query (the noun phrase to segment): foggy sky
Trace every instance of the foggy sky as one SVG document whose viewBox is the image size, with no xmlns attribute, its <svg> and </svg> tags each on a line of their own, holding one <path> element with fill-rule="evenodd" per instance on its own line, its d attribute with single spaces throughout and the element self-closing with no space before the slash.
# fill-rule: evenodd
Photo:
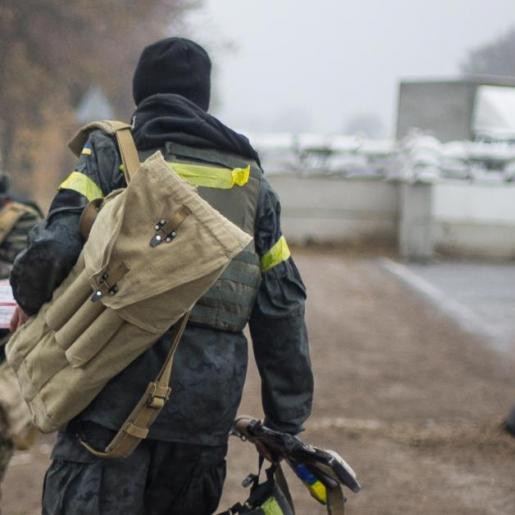
<svg viewBox="0 0 515 515">
<path fill-rule="evenodd" d="M 216 75 L 216 103 L 214 111 L 225 123 L 241 129 L 274 131 L 297 125 L 300 131 L 341 132 L 350 118 L 359 114 L 377 114 L 390 132 L 394 125 L 398 79 L 403 78 L 451 78 L 458 75 L 460 63 L 469 49 L 495 38 L 515 24 L 515 0 L 313 0 L 206 0 L 204 8 L 191 16 L 195 38 L 210 49 Z M 235 46 L 234 50 L 227 49 L 229 42 Z"/>
</svg>

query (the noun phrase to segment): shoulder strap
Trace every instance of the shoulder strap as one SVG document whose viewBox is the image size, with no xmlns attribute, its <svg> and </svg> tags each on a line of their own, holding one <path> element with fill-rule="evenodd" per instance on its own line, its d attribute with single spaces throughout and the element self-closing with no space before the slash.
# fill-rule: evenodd
<svg viewBox="0 0 515 515">
<path fill-rule="evenodd" d="M 147 437 L 151 426 L 164 407 L 170 396 L 171 392 L 170 384 L 175 352 L 181 339 L 189 317 L 189 311 L 174 325 L 172 343 L 162 367 L 159 373 L 153 381 L 149 383 L 145 392 L 133 410 L 127 418 L 113 439 L 103 451 L 97 450 L 83 440 L 79 442 L 95 456 L 105 458 L 125 458 L 131 455 L 140 442 Z"/>
<path fill-rule="evenodd" d="M 0 211 L 0 244 L 4 242 L 6 238 L 20 219 L 26 214 L 35 213 L 34 209 L 21 203 L 12 201 L 6 204 Z"/>
<path fill-rule="evenodd" d="M 138 152 L 131 131 L 131 126 L 123 122 L 115 121 L 105 120 L 101 121 L 92 122 L 80 128 L 79 130 L 69 143 L 69 147 L 76 156 L 80 155 L 83 147 L 86 142 L 90 132 L 94 130 L 101 130 L 107 134 L 111 135 L 115 135 L 123 164 L 127 185 L 138 171 L 140 167 L 140 162 Z M 87 240 L 92 226 L 101 207 L 102 201 L 96 200 L 86 206 L 82 214 L 80 222 L 80 232 L 84 239 Z"/>
<path fill-rule="evenodd" d="M 69 144 L 69 147 L 76 156 L 79 156 L 90 132 L 98 129 L 110 135 L 115 135 L 116 137 L 124 168 L 127 183 L 131 180 L 140 168 L 140 163 L 138 154 L 131 131 L 131 126 L 126 123 L 117 121 L 105 120 L 101 121 L 92 122 L 82 127 L 72 139 Z"/>
<path fill-rule="evenodd" d="M 295 515 L 295 510 L 292 497 L 290 492 L 286 478 L 280 464 L 281 463 L 277 463 L 277 467 L 275 471 L 275 477 L 277 484 L 281 490 L 290 506 L 293 513 Z"/>
</svg>

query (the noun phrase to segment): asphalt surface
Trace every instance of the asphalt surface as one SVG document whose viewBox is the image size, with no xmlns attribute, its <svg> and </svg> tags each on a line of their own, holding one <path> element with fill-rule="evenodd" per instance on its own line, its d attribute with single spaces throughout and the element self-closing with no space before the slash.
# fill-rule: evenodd
<svg viewBox="0 0 515 515">
<path fill-rule="evenodd" d="M 446 313 L 465 329 L 477 334 L 496 350 L 509 353 L 515 357 L 515 263 L 496 264 L 451 261 L 428 264 L 406 264 L 394 263 L 395 268 L 393 272 L 402 280 L 432 301 L 440 309 Z M 386 269 L 391 269 L 392 261 L 388 260 L 382 262 Z"/>
</svg>

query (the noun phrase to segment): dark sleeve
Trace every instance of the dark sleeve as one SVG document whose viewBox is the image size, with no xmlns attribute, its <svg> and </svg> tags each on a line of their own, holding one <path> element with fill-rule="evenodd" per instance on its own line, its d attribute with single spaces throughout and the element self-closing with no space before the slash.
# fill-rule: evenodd
<svg viewBox="0 0 515 515">
<path fill-rule="evenodd" d="M 115 189 L 126 185 L 123 175 L 120 171 L 121 160 L 113 138 L 100 131 L 96 130 L 91 133 L 85 145 L 73 171 L 60 185 L 58 192 L 54 198 L 49 211 L 49 218 L 61 211 L 74 211 L 80 213 L 88 202 L 105 196 Z"/>
<path fill-rule="evenodd" d="M 120 162 L 114 141 L 108 136 L 99 131 L 91 133 L 73 172 L 62 183 L 52 202 L 47 218 L 35 226 L 29 235 L 27 248 L 17 256 L 11 272 L 10 279 L 14 297 L 23 310 L 30 315 L 36 314 L 44 303 L 49 301 L 54 291 L 68 274 L 76 262 L 84 243 L 79 231 L 79 220 L 83 209 L 91 200 L 102 198 L 114 189 L 125 184 L 119 170 Z"/>
<path fill-rule="evenodd" d="M 292 433 L 301 432 L 303 423 L 310 416 L 313 393 L 313 378 L 309 354 L 308 337 L 304 318 L 305 310 L 306 291 L 299 272 L 291 256 L 280 227 L 280 204 L 277 196 L 264 178 L 259 200 L 255 238 L 257 252 L 261 258 L 262 272 L 262 280 L 251 318 L 249 323 L 256 360 L 262 382 L 262 398 L 266 424 L 275 429 Z"/>
</svg>

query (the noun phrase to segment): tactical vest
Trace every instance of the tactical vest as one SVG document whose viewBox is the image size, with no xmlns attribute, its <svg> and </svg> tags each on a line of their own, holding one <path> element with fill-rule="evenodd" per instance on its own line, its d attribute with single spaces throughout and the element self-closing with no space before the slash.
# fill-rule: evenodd
<svg viewBox="0 0 515 515">
<path fill-rule="evenodd" d="M 181 176 L 197 186 L 199 195 L 223 215 L 254 238 L 257 205 L 261 184 L 262 170 L 255 161 L 219 151 L 207 149 L 197 149 L 174 143 L 166 143 L 164 151 L 165 160 L 171 163 Z M 190 315 L 190 323 L 225 331 L 238 332 L 244 328 L 250 317 L 261 279 L 260 263 L 253 241 L 247 248 L 234 258 L 222 275 L 206 294 L 198 301 Z M 231 173 L 235 180 L 231 181 L 226 178 Z"/>
</svg>

